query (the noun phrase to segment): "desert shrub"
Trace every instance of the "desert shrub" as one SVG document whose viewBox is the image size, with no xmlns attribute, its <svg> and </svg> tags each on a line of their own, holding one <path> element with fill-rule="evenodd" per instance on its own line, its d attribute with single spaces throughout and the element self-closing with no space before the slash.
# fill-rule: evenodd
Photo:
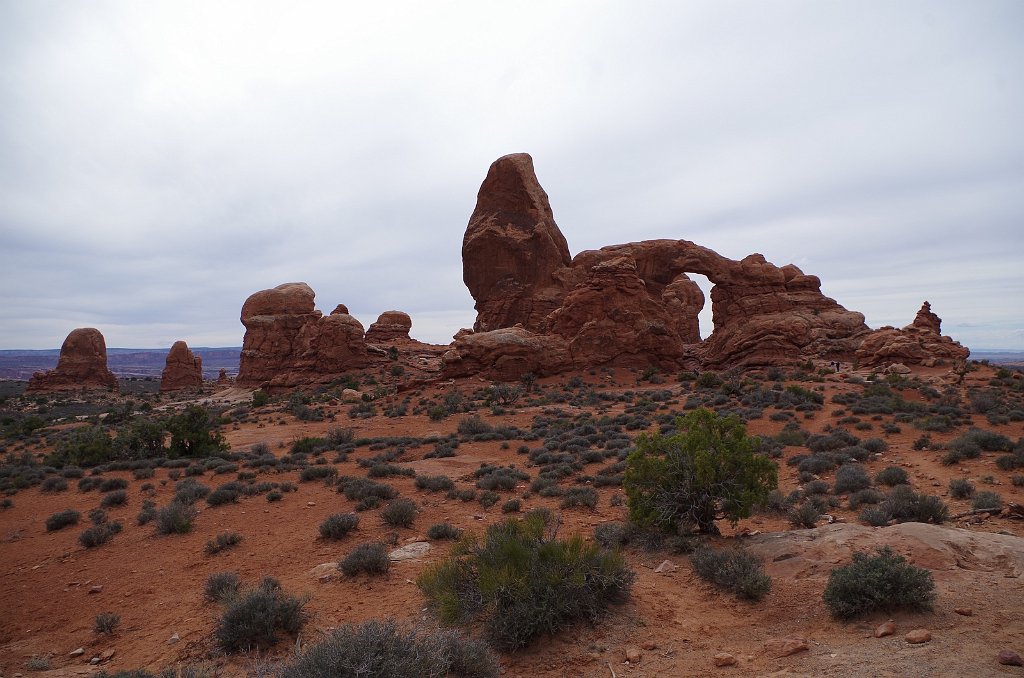
<svg viewBox="0 0 1024 678">
<path fill-rule="evenodd" d="M 697 409 L 676 422 L 681 431 L 673 435 L 643 434 L 636 440 L 636 448 L 628 457 L 623 486 L 627 494 L 630 519 L 641 526 L 654 526 L 669 532 L 679 532 L 681 526 L 693 525 L 703 532 L 716 533 L 715 519 L 727 518 L 734 523 L 751 515 L 753 508 L 764 500 L 777 485 L 777 469 L 773 462 L 757 453 L 758 440 L 748 436 L 741 421 L 733 416 L 723 417 L 707 409 Z"/>
<path fill-rule="evenodd" d="M 369 499 L 386 500 L 394 498 L 399 493 L 392 486 L 365 478 L 356 478 L 344 476 L 338 479 L 337 486 L 339 491 L 344 493 L 347 498 L 354 501 Z"/>
<path fill-rule="evenodd" d="M 829 493 L 829 487 L 828 483 L 822 480 L 815 479 L 805 483 L 803 487 L 803 492 L 805 496 L 823 495 Z"/>
<path fill-rule="evenodd" d="M 355 513 L 349 513 L 343 514 L 339 513 L 328 516 L 319 526 L 319 531 L 322 538 L 327 539 L 333 539 L 337 540 L 345 537 L 354 529 L 358 526 L 359 518 Z"/>
<path fill-rule="evenodd" d="M 215 637 L 221 649 L 229 653 L 254 649 L 265 650 L 277 643 L 279 631 L 294 636 L 299 632 L 305 620 L 303 610 L 306 601 L 285 593 L 276 587 L 261 586 L 252 590 L 241 593 L 227 600 L 227 605 L 215 629 Z"/>
<path fill-rule="evenodd" d="M 888 444 L 885 440 L 878 438 L 870 438 L 860 442 L 860 446 L 864 448 L 868 452 L 874 454 L 883 452 L 888 449 Z M 883 425 L 883 429 L 889 432 L 889 429 L 886 429 L 886 425 Z M 897 426 L 895 432 L 899 431 Z"/>
<path fill-rule="evenodd" d="M 390 567 L 390 561 L 385 545 L 378 542 L 360 544 L 338 563 L 338 568 L 347 576 L 354 576 L 362 572 L 373 575 L 387 573 Z"/>
<path fill-rule="evenodd" d="M 480 619 L 488 636 L 499 648 L 510 649 L 521 647 L 538 634 L 554 632 L 578 620 L 596 620 L 610 604 L 625 599 L 635 577 L 620 554 L 586 542 L 578 534 L 564 541 L 545 537 L 547 522 L 544 514 L 531 512 L 522 520 L 511 519 L 489 526 L 482 540 L 463 540 L 453 553 L 453 557 L 429 567 L 419 577 L 417 583 L 444 622 L 451 623 Z"/>
<path fill-rule="evenodd" d="M 563 508 L 584 507 L 592 509 L 596 508 L 598 497 L 596 490 L 589 487 L 575 487 L 568 489 L 564 494 L 559 507 Z"/>
<path fill-rule="evenodd" d="M 152 521 L 156 517 L 157 513 L 156 506 L 154 502 L 150 500 L 144 500 L 142 507 L 137 517 L 137 521 L 138 525 L 144 525 Z"/>
<path fill-rule="evenodd" d="M 402 498 L 391 501 L 381 512 L 381 518 L 389 525 L 397 527 L 410 527 L 413 523 L 418 510 L 416 505 L 412 500 Z"/>
<path fill-rule="evenodd" d="M 493 431 L 493 427 L 485 422 L 477 415 L 471 415 L 460 420 L 457 426 L 458 432 L 463 435 L 470 436 L 486 433 Z"/>
<path fill-rule="evenodd" d="M 222 532 L 217 534 L 215 538 L 207 541 L 204 550 L 207 555 L 213 555 L 237 545 L 243 541 L 244 536 L 236 532 Z"/>
<path fill-rule="evenodd" d="M 871 480 L 867 472 L 862 466 L 855 464 L 843 464 L 836 473 L 834 485 L 834 490 L 836 494 L 846 494 L 858 491 L 866 488 L 871 485 Z"/>
<path fill-rule="evenodd" d="M 94 628 L 97 633 L 106 634 L 112 634 L 120 622 L 120 615 L 110 612 L 102 612 L 96 615 L 94 622 Z"/>
<path fill-rule="evenodd" d="M 64 477 L 52 476 L 45 479 L 40 486 L 41 491 L 45 493 L 53 493 L 65 491 L 68 489 L 68 482 Z"/>
<path fill-rule="evenodd" d="M 522 505 L 521 500 L 517 499 L 510 499 L 503 503 L 502 508 L 502 513 L 517 513 L 521 511 Z"/>
<path fill-rule="evenodd" d="M 496 678 L 499 674 L 498 662 L 484 643 L 452 631 L 429 632 L 420 630 L 403 630 L 391 621 L 372 620 L 356 625 L 348 624 L 336 629 L 315 645 L 309 646 L 284 667 L 280 675 L 284 678 L 322 678 L 326 676 L 372 676 L 376 678 L 443 678 L 450 676 L 469 678 Z"/>
<path fill-rule="evenodd" d="M 79 541 L 85 548 L 93 548 L 109 542 L 113 537 L 123 529 L 121 522 L 104 522 L 90 527 L 83 531 L 79 537 Z"/>
<path fill-rule="evenodd" d="M 98 488 L 101 492 L 105 493 L 117 490 L 122 490 L 127 489 L 128 485 L 127 479 L 119 478 L 106 478 L 101 480 Z"/>
<path fill-rule="evenodd" d="M 910 480 L 909 475 L 905 470 L 899 467 L 890 466 L 877 473 L 875 479 L 878 484 L 893 487 L 899 485 L 904 485 L 909 484 Z"/>
<path fill-rule="evenodd" d="M 975 510 L 983 509 L 998 510 L 1002 508 L 1003 502 L 1001 496 L 997 493 L 990 491 L 982 491 L 974 494 L 971 501 L 971 507 Z"/>
<path fill-rule="evenodd" d="M 167 506 L 157 510 L 153 520 L 157 534 L 163 535 L 188 533 L 192 528 L 192 522 L 195 512 L 191 505 L 172 500 Z"/>
<path fill-rule="evenodd" d="M 185 505 L 190 505 L 201 499 L 205 498 L 210 492 L 210 488 L 197 482 L 196 480 L 189 478 L 177 483 L 172 501 Z"/>
<path fill-rule="evenodd" d="M 698 548 L 689 556 L 696 574 L 716 586 L 733 592 L 741 599 L 760 600 L 771 590 L 771 579 L 764 571 L 761 563 L 754 555 L 742 550 L 726 550 L 718 551 L 708 548 Z"/>
<path fill-rule="evenodd" d="M 125 490 L 115 490 L 105 494 L 101 499 L 101 507 L 111 507 L 124 505 L 127 501 L 127 494 Z"/>
<path fill-rule="evenodd" d="M 877 507 L 868 508 L 861 514 L 861 518 L 870 524 L 876 526 L 885 524 L 892 520 L 899 522 L 909 522 L 907 521 L 941 524 L 948 518 L 948 507 L 936 496 L 926 495 L 915 493 L 908 485 L 897 485 Z"/>
<path fill-rule="evenodd" d="M 849 498 L 849 509 L 856 510 L 863 505 L 874 505 L 879 503 L 884 500 L 885 495 L 877 490 L 872 488 L 868 488 L 852 493 Z"/>
<path fill-rule="evenodd" d="M 239 575 L 234 572 L 218 572 L 208 576 L 204 584 L 204 597 L 211 602 L 219 602 L 236 595 L 239 590 L 241 582 Z"/>
<path fill-rule="evenodd" d="M 211 492 L 206 498 L 208 505 L 212 507 L 218 506 L 229 503 L 237 503 L 240 496 L 239 491 L 233 486 L 222 486 Z"/>
<path fill-rule="evenodd" d="M 49 516 L 45 522 L 46 531 L 49 532 L 58 530 L 68 526 L 75 525 L 79 522 L 81 515 L 77 510 L 71 509 L 65 509 Z"/>
<path fill-rule="evenodd" d="M 966 479 L 951 479 L 949 483 L 949 488 L 951 496 L 958 499 L 964 499 L 969 497 L 974 493 L 975 489 L 973 483 Z"/>
<path fill-rule="evenodd" d="M 445 522 L 432 525 L 428 529 L 426 535 L 430 540 L 453 540 L 458 539 L 463 532 L 449 523 Z"/>
<path fill-rule="evenodd" d="M 792 509 L 789 513 L 789 521 L 794 527 L 803 528 L 813 528 L 821 518 L 821 512 L 813 502 L 807 501 L 800 506 Z"/>
<path fill-rule="evenodd" d="M 930 571 L 907 564 L 904 558 L 887 546 L 878 550 L 876 557 L 862 552 L 854 553 L 851 565 L 834 569 L 831 573 L 823 595 L 824 602 L 832 615 L 840 619 L 848 619 L 880 610 L 885 611 L 900 609 L 915 611 L 926 611 L 931 609 L 934 599 L 934 584 Z"/>
<path fill-rule="evenodd" d="M 306 466 L 301 472 L 299 479 L 303 482 L 319 480 L 329 480 L 334 478 L 337 474 L 337 470 L 332 466 L 324 465 Z"/>
<path fill-rule="evenodd" d="M 493 491 L 488 490 L 479 494 L 479 503 L 485 508 L 489 508 L 495 504 L 500 500 L 500 495 Z"/>
<path fill-rule="evenodd" d="M 258 389 L 252 393 L 252 407 L 262 407 L 266 405 L 270 402 L 270 395 L 262 389 Z"/>
<path fill-rule="evenodd" d="M 417 489 L 426 490 L 430 492 L 445 491 L 450 490 L 454 487 L 454 483 L 449 477 L 444 475 L 432 476 L 426 476 L 420 475 L 415 478 L 414 484 Z"/>
</svg>

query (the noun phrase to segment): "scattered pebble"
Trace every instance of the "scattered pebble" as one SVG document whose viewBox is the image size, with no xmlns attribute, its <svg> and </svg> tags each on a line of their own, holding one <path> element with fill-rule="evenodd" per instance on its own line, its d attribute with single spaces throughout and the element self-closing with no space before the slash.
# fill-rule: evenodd
<svg viewBox="0 0 1024 678">
<path fill-rule="evenodd" d="M 776 658 L 786 657 L 801 652 L 809 650 L 809 645 L 807 639 L 799 636 L 790 636 L 770 640 L 765 643 L 765 651 L 769 654 Z"/>
<path fill-rule="evenodd" d="M 103 591 L 103 585 L 95 585 L 90 587 L 88 591 L 89 594 L 97 594 Z"/>
<path fill-rule="evenodd" d="M 637 663 L 642 659 L 642 655 L 639 649 L 634 647 L 630 647 L 625 650 L 625 660 L 631 663 Z"/>
<path fill-rule="evenodd" d="M 880 638 L 892 635 L 896 632 L 896 626 L 893 620 L 890 619 L 876 628 L 873 634 L 875 638 Z"/>
<path fill-rule="evenodd" d="M 73 657 L 77 657 L 82 655 L 85 653 L 84 648 L 81 647 L 74 650 L 69 653 L 69 656 Z"/>
<path fill-rule="evenodd" d="M 1015 666 L 1024 666 L 1024 661 L 1018 653 L 1011 650 L 1001 650 L 998 656 L 998 661 L 1000 665 Z"/>
<path fill-rule="evenodd" d="M 168 639 L 167 643 L 170 644 L 174 644 L 180 641 L 180 637 L 178 633 L 176 632 Z"/>
<path fill-rule="evenodd" d="M 654 572 L 658 574 L 676 570 L 676 566 L 669 560 L 666 559 L 655 568 Z"/>
<path fill-rule="evenodd" d="M 726 667 L 735 665 L 737 661 L 735 657 L 729 653 L 721 652 L 714 655 L 714 665 L 717 667 Z"/>
<path fill-rule="evenodd" d="M 658 647 L 656 642 L 652 641 L 645 641 L 641 646 L 643 650 L 649 651 L 654 650 Z"/>
<path fill-rule="evenodd" d="M 906 634 L 904 637 L 905 641 L 911 644 L 920 644 L 929 642 L 932 638 L 931 632 L 926 629 L 914 629 Z"/>
<path fill-rule="evenodd" d="M 973 609 L 965 607 L 958 607 L 953 610 L 956 614 L 964 616 L 973 616 Z"/>
</svg>

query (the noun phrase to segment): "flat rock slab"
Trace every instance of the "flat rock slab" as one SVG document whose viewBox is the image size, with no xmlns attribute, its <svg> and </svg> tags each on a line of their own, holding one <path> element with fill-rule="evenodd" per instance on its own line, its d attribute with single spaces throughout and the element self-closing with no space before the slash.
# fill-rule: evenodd
<svg viewBox="0 0 1024 678">
<path fill-rule="evenodd" d="M 388 557 L 392 561 L 400 561 L 417 559 L 426 555 L 431 550 L 431 544 L 428 542 L 413 542 L 390 552 Z"/>
</svg>

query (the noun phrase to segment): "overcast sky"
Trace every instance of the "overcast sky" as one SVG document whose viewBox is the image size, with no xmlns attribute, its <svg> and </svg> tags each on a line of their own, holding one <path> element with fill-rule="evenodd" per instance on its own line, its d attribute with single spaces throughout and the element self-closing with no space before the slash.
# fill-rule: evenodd
<svg viewBox="0 0 1024 678">
<path fill-rule="evenodd" d="M 462 281 L 461 240 L 489 163 L 508 152 L 529 152 L 572 252 L 650 238 L 685 238 L 737 259 L 757 251 L 779 266 L 792 262 L 823 280 L 823 291 L 876 326 L 908 324 L 925 298 L 944 320 L 943 331 L 972 348 L 1024 348 L 1024 1 L 1001 1 L 551 2 L 68 2 L 1 0 L 0 10 L 0 348 L 56 348 L 73 327 L 96 326 L 112 347 L 166 347 L 179 338 L 194 346 L 240 345 L 244 330 L 237 317 L 248 294 L 289 281 L 306 281 L 326 314 L 342 301 L 367 326 L 388 308 L 411 313 L 414 337 L 443 344 L 476 317 Z"/>
</svg>

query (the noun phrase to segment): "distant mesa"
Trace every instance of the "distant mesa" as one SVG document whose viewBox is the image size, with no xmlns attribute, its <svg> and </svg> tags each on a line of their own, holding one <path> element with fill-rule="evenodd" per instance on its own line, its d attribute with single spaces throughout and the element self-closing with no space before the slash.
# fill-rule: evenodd
<svg viewBox="0 0 1024 678">
<path fill-rule="evenodd" d="M 794 265 L 776 266 L 756 252 L 736 261 L 687 240 L 648 240 L 583 251 L 572 257 L 528 153 L 500 157 L 488 169 L 462 241 L 463 279 L 475 301 L 477 316 L 472 330 L 461 330 L 444 353 L 437 378 L 473 376 L 510 380 L 529 372 L 539 376 L 606 365 L 671 369 L 714 369 L 793 365 L 812 360 L 879 365 L 890 363 L 925 366 L 965 360 L 970 351 L 940 333 L 941 322 L 926 303 L 910 326 L 871 331 L 860 312 L 848 310 L 821 292 L 821 281 Z M 376 363 L 385 353 L 380 345 L 408 341 L 412 320 L 402 311 L 386 311 L 366 331 L 342 303 L 326 318 L 314 305 L 314 291 L 304 283 L 288 283 L 251 295 L 242 308 L 241 320 L 246 329 L 238 380 L 241 386 L 289 387 L 328 382 L 347 372 Z M 698 316 L 707 299 L 688 273 L 706 276 L 713 285 L 710 295 L 714 330 L 705 341 L 699 337 Z"/>
<path fill-rule="evenodd" d="M 173 344 L 167 356 L 166 365 L 162 374 L 160 388 L 161 393 L 201 387 L 203 382 L 202 369 L 202 358 L 194 355 L 185 342 L 180 340 Z"/>
<path fill-rule="evenodd" d="M 63 342 L 56 369 L 35 373 L 29 381 L 26 389 L 26 393 L 37 393 L 86 389 L 97 389 L 118 390 L 117 377 L 107 368 L 107 357 L 105 341 L 101 332 L 94 328 L 79 328 L 72 331 Z"/>
</svg>

